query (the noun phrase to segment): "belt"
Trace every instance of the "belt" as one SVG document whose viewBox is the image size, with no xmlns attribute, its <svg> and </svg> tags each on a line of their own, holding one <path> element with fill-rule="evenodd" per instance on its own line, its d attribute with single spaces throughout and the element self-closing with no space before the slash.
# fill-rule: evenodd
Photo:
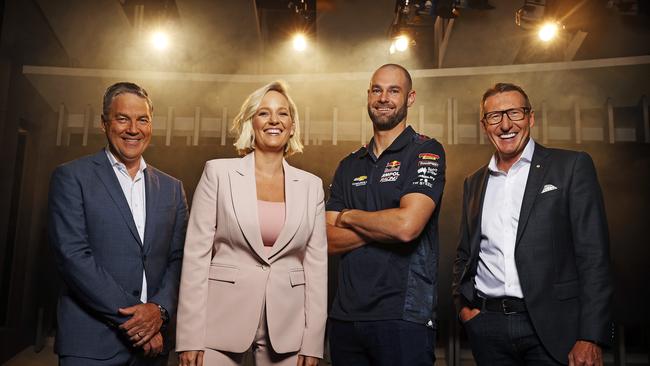
<svg viewBox="0 0 650 366">
<path fill-rule="evenodd" d="M 523 299 L 509 297 L 507 298 L 482 298 L 478 296 L 475 296 L 474 307 L 482 310 L 486 310 L 494 312 L 500 312 L 504 314 L 508 314 L 523 313 L 527 312 L 527 308 Z"/>
</svg>

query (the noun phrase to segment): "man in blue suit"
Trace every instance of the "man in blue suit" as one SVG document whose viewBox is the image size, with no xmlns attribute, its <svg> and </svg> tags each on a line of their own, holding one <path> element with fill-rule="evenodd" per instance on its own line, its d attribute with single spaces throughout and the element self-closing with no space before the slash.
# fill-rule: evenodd
<svg viewBox="0 0 650 366">
<path fill-rule="evenodd" d="M 146 164 L 142 156 L 151 139 L 153 106 L 146 91 L 136 84 L 121 82 L 108 87 L 103 99 L 102 128 L 107 137 L 108 146 L 95 154 L 66 163 L 57 168 L 52 175 L 49 198 L 49 236 L 64 286 L 58 305 L 58 330 L 55 348 L 61 365 L 166 365 L 168 345 L 166 325 L 176 309 L 183 245 L 187 221 L 187 206 L 182 182 Z"/>
</svg>

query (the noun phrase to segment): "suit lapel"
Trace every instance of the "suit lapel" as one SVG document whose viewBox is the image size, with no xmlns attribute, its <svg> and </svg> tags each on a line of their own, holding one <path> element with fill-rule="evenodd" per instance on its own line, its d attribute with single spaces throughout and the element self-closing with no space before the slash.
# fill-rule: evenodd
<svg viewBox="0 0 650 366">
<path fill-rule="evenodd" d="M 269 259 L 271 259 L 287 246 L 296 233 L 304 215 L 305 205 L 307 194 L 307 188 L 305 184 L 301 184 L 296 169 L 292 167 L 285 161 L 283 161 L 284 170 L 285 192 L 285 220 L 284 225 L 269 254 Z"/>
<path fill-rule="evenodd" d="M 113 201 L 115 203 L 132 234 L 139 245 L 142 245 L 132 214 L 118 180 L 112 167 L 111 166 L 105 151 L 102 149 L 101 151 L 94 155 L 93 160 L 95 164 L 95 172 L 98 176 L 107 190 Z"/>
<path fill-rule="evenodd" d="M 526 226 L 535 201 L 541 188 L 545 174 L 548 170 L 546 158 L 547 158 L 548 152 L 544 147 L 538 144 L 535 144 L 535 149 L 533 156 L 527 181 L 519 217 L 515 247 L 518 246 L 523 232 Z"/>
<path fill-rule="evenodd" d="M 144 171 L 145 184 L 146 206 L 145 231 L 144 236 L 144 249 L 145 253 L 148 252 L 151 240 L 155 234 L 154 217 L 155 208 L 157 207 L 160 187 L 158 177 L 152 167 L 147 167 Z"/>
<path fill-rule="evenodd" d="M 260 231 L 259 226 L 259 217 L 257 201 L 254 160 L 254 153 L 250 153 L 241 159 L 239 167 L 229 172 L 231 196 L 235 215 L 241 231 L 254 252 L 264 261 L 268 261 L 265 253 Z"/>
<path fill-rule="evenodd" d="M 469 228 L 474 228 L 471 238 L 471 255 L 478 252 L 480 245 L 481 237 L 482 211 L 489 175 L 489 170 L 486 165 L 480 174 L 476 183 L 471 183 L 477 185 L 476 188 L 472 187 L 470 189 L 479 194 L 473 194 L 470 192 L 472 199 L 469 203 L 468 212 L 469 212 L 468 223 L 470 224 Z"/>
</svg>

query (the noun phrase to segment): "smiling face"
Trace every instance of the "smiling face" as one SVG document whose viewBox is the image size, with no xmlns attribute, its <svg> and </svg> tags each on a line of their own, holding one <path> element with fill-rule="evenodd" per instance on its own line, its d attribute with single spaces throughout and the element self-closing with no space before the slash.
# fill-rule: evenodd
<svg viewBox="0 0 650 366">
<path fill-rule="evenodd" d="M 487 124 L 485 120 L 482 121 L 482 126 L 486 134 L 494 146 L 496 151 L 499 168 L 507 171 L 519 158 L 530 138 L 530 128 L 534 126 L 534 116 L 531 110 L 521 121 L 511 121 L 507 114 L 503 114 L 501 122 L 493 125 Z M 502 111 L 514 108 L 522 108 L 526 107 L 526 101 L 523 95 L 516 91 L 508 91 L 495 94 L 487 98 L 484 103 L 484 109 L 485 113 L 497 111 Z"/>
<path fill-rule="evenodd" d="M 368 112 L 375 128 L 379 130 L 390 130 L 406 119 L 408 107 L 412 105 L 415 99 L 415 92 L 411 90 L 407 79 L 403 71 L 398 68 L 389 66 L 378 69 L 373 75 L 368 93 Z"/>
<path fill-rule="evenodd" d="M 253 131 L 255 139 L 255 146 L 256 150 L 268 152 L 280 152 L 284 153 L 286 146 L 290 138 L 294 133 L 295 127 L 291 116 L 289 103 L 286 97 L 279 92 L 272 90 L 265 94 L 260 103 L 253 117 L 252 122 Z"/>
<path fill-rule="evenodd" d="M 109 144 L 109 148 L 115 157 L 129 168 L 139 165 L 141 156 L 147 147 L 151 139 L 152 131 L 152 117 L 150 109 L 146 99 L 131 93 L 122 93 L 113 98 L 108 116 L 102 123 L 102 129 L 106 134 Z"/>
</svg>

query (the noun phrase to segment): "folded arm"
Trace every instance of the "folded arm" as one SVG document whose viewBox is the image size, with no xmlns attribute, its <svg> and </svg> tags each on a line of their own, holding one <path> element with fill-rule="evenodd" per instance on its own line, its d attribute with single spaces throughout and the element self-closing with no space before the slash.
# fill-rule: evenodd
<svg viewBox="0 0 650 366">
<path fill-rule="evenodd" d="M 346 252 L 359 247 L 370 241 L 386 243 L 399 243 L 410 242 L 419 236 L 434 212 L 436 205 L 434 201 L 426 195 L 421 193 L 410 193 L 403 196 L 400 200 L 400 206 L 396 208 L 374 211 L 367 211 L 354 209 L 337 212 L 331 211 L 327 213 L 329 249 L 330 254 Z"/>
</svg>

